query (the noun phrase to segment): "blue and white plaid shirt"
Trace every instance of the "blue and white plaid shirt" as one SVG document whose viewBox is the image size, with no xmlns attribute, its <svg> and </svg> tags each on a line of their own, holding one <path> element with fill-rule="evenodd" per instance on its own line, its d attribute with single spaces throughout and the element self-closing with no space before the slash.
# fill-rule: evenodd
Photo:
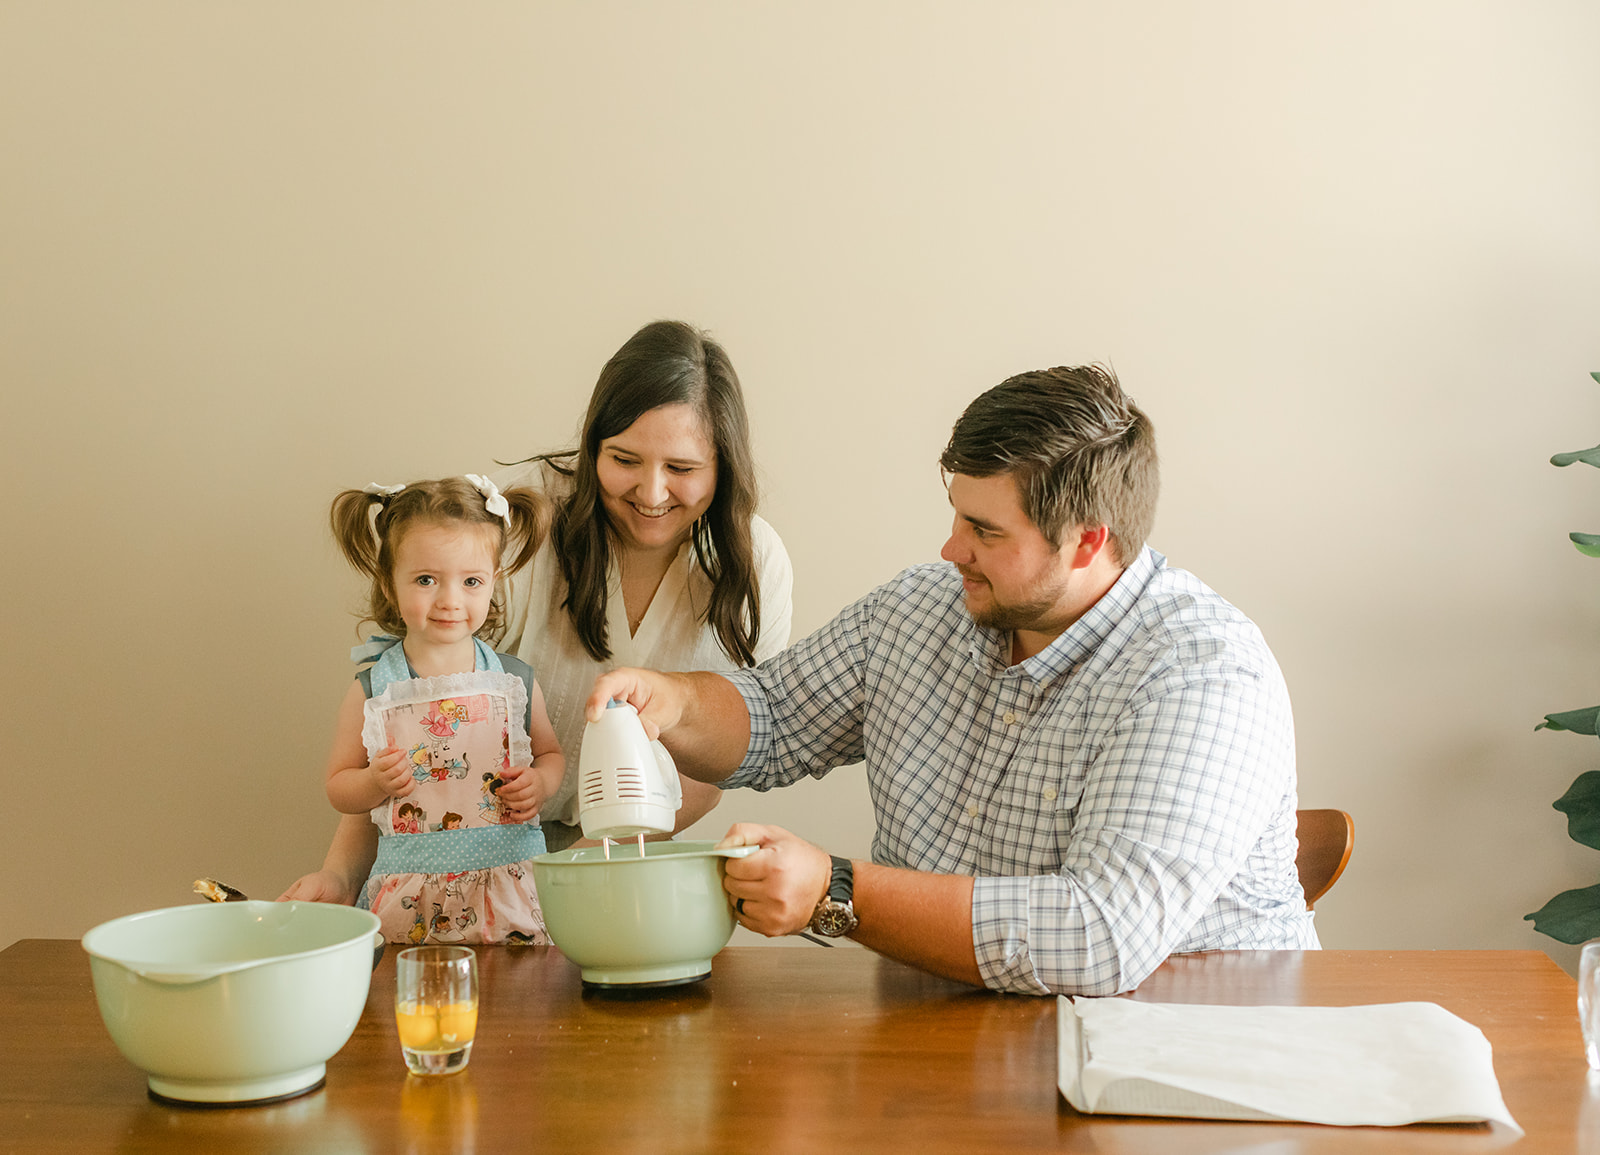
<svg viewBox="0 0 1600 1155">
<path fill-rule="evenodd" d="M 743 763 L 722 785 L 768 789 L 864 760 L 877 821 L 872 856 L 877 864 L 976 877 L 972 915 L 975 956 L 987 986 L 1004 991 L 1101 995 L 1133 989 L 1173 951 L 1318 948 L 1296 873 L 1296 785 L 1291 707 L 1279 668 L 1255 624 L 1202 583 L 1147 547 L 1106 595 L 1040 654 L 1011 667 L 1009 632 L 976 627 L 965 607 L 959 575 L 946 563 L 914 566 L 854 604 L 819 631 L 753 670 L 730 673 L 751 714 L 751 742 Z"/>
</svg>

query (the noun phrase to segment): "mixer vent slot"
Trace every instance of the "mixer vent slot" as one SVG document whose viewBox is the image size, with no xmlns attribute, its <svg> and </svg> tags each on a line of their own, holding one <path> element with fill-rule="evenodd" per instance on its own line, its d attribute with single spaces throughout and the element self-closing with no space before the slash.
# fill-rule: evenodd
<svg viewBox="0 0 1600 1155">
<path fill-rule="evenodd" d="M 643 801 L 647 799 L 643 775 L 638 769 L 620 768 L 614 772 L 615 798 L 620 801 Z M 605 801 L 604 776 L 600 774 L 593 774 L 583 784 L 583 795 L 582 800 L 584 804 L 597 804 Z"/>
</svg>

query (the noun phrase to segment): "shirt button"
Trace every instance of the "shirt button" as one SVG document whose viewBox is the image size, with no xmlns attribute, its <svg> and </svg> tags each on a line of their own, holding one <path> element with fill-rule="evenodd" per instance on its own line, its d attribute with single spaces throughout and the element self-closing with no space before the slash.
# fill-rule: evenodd
<svg viewBox="0 0 1600 1155">
<path fill-rule="evenodd" d="M 1003 720 L 1006 725 L 1013 725 L 1018 720 L 1014 711 L 1007 711 L 1003 716 Z"/>
<path fill-rule="evenodd" d="M 980 810 L 975 804 L 967 806 L 967 812 L 968 816 L 975 819 L 979 816 Z"/>
<path fill-rule="evenodd" d="M 1056 799 L 1058 795 L 1057 790 L 1053 787 L 1046 787 L 1043 791 L 1043 796 L 1045 800 L 1052 801 Z"/>
</svg>

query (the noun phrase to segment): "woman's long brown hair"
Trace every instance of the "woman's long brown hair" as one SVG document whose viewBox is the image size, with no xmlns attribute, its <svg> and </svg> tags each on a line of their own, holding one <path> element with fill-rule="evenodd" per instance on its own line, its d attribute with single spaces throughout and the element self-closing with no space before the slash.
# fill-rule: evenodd
<svg viewBox="0 0 1600 1155">
<path fill-rule="evenodd" d="M 599 662 L 611 657 L 606 621 L 609 565 L 614 544 L 596 466 L 602 441 L 622 433 L 648 411 L 667 404 L 688 404 L 699 414 L 717 454 L 717 486 L 711 505 L 693 527 L 691 537 L 695 560 L 711 581 L 712 594 L 704 615 L 725 653 L 739 666 L 752 665 L 760 630 L 760 603 L 750 527 L 758 498 L 746 413 L 739 379 L 724 349 L 704 333 L 682 322 L 657 321 L 643 327 L 610 358 L 598 377 L 577 450 L 533 457 L 573 480 L 572 490 L 556 507 L 550 538 L 566 583 L 565 610 L 586 650 Z"/>
</svg>

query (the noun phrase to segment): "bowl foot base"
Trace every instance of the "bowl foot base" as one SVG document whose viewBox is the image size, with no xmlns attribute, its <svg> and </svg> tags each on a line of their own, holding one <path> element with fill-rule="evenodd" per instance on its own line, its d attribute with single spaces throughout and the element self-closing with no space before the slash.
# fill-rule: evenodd
<svg viewBox="0 0 1600 1155">
<path fill-rule="evenodd" d="M 257 1106 L 280 1102 L 307 1094 L 319 1089 L 326 1083 L 325 1064 L 320 1063 L 298 1071 L 266 1078 L 224 1082 L 186 1081 L 149 1076 L 147 1094 L 154 1101 L 175 1106 L 209 1108 Z"/>
<path fill-rule="evenodd" d="M 608 968 L 580 968 L 584 989 L 605 990 L 618 990 L 622 989 L 643 990 L 678 986 L 699 981 L 709 975 L 711 968 L 710 959 L 691 962 L 651 966 Z"/>
<path fill-rule="evenodd" d="M 700 975 L 687 978 L 643 983 L 601 983 L 585 980 L 582 984 L 583 993 L 612 998 L 626 999 L 631 998 L 645 998 L 657 993 L 693 985 L 702 981 L 707 975 Z"/>
</svg>

